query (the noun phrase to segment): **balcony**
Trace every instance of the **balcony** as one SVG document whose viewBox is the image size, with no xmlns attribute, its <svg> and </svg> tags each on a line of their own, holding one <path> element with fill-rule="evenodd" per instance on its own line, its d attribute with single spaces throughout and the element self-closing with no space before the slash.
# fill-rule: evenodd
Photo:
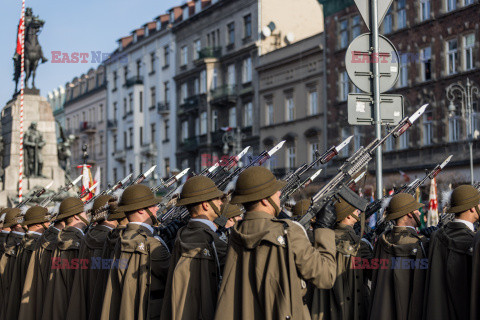
<svg viewBox="0 0 480 320">
<path fill-rule="evenodd" d="M 125 82 L 126 87 L 130 87 L 134 85 L 143 85 L 143 77 L 139 76 L 135 76 L 127 79 L 126 84 Z"/>
<path fill-rule="evenodd" d="M 206 47 L 198 51 L 198 60 L 200 60 L 208 58 L 220 58 L 222 54 L 222 48 L 220 47 Z"/>
<path fill-rule="evenodd" d="M 197 112 L 199 106 L 205 104 L 205 96 L 203 95 L 195 95 L 184 99 L 183 104 L 180 105 L 180 108 L 179 113 Z"/>
<path fill-rule="evenodd" d="M 166 115 L 169 114 L 170 110 L 169 103 L 167 102 L 161 102 L 157 103 L 157 109 L 158 113 L 162 115 Z"/>
<path fill-rule="evenodd" d="M 88 134 L 93 134 L 97 132 L 96 127 L 96 125 L 92 122 L 81 122 L 79 128 L 80 132 Z"/>
<path fill-rule="evenodd" d="M 184 141 L 180 143 L 180 148 L 183 150 L 181 151 L 189 152 L 193 152 L 197 150 L 198 148 L 198 141 L 197 137 L 191 137 L 193 138 L 189 138 L 182 140 Z"/>
<path fill-rule="evenodd" d="M 228 105 L 236 104 L 237 100 L 236 85 L 225 85 L 215 88 L 211 91 L 212 95 L 212 104 L 223 105 L 227 106 Z"/>
<path fill-rule="evenodd" d="M 124 150 L 119 150 L 121 151 L 116 151 L 112 152 L 112 156 L 113 155 L 115 160 L 121 163 L 125 163 L 126 161 L 126 151 Z"/>
<path fill-rule="evenodd" d="M 107 123 L 107 129 L 112 130 L 117 130 L 117 126 L 118 126 L 117 120 L 108 120 Z"/>
</svg>

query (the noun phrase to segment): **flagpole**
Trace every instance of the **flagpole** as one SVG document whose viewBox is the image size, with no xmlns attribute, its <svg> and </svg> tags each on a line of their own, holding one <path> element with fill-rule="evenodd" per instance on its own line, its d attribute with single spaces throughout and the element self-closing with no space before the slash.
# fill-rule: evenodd
<svg viewBox="0 0 480 320">
<path fill-rule="evenodd" d="M 25 0 L 22 0 L 21 27 L 22 32 L 21 37 L 21 78 L 20 101 L 20 135 L 19 158 L 19 180 L 18 193 L 19 203 L 23 202 L 22 201 L 23 191 L 23 151 L 24 127 L 24 91 L 24 70 L 25 48 L 24 50 L 25 42 Z"/>
</svg>

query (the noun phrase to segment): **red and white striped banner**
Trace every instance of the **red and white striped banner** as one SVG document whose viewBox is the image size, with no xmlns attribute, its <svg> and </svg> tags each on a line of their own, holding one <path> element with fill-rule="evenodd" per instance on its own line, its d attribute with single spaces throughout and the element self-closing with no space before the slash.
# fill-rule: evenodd
<svg viewBox="0 0 480 320">
<path fill-rule="evenodd" d="M 19 25 L 19 38 L 21 33 L 21 70 L 20 108 L 20 134 L 19 157 L 19 181 L 18 192 L 19 202 L 22 202 L 23 192 L 23 149 L 24 127 L 24 85 L 24 62 L 25 26 L 25 0 L 22 0 L 22 10 L 21 17 Z M 19 48 L 17 42 L 17 53 Z"/>
</svg>

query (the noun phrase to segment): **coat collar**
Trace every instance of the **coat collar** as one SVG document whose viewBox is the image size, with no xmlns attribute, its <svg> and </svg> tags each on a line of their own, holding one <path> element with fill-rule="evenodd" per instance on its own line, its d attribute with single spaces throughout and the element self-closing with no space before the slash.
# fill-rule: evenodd
<svg viewBox="0 0 480 320">
<path fill-rule="evenodd" d="M 245 214 L 245 216 L 244 220 L 251 220 L 262 219 L 266 219 L 270 220 L 275 219 L 275 217 L 265 212 L 261 211 L 250 211 Z"/>
<path fill-rule="evenodd" d="M 212 232 L 216 232 L 218 228 L 215 225 L 212 221 L 204 219 L 190 219 L 189 224 L 188 222 L 189 228 L 201 228 L 211 230 Z"/>
</svg>

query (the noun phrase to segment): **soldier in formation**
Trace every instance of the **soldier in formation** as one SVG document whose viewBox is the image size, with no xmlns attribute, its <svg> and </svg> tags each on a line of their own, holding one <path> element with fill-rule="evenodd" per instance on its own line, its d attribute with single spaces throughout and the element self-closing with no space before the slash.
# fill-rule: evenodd
<svg viewBox="0 0 480 320">
<path fill-rule="evenodd" d="M 475 272 L 480 262 L 480 239 L 473 226 L 480 218 L 480 192 L 472 186 L 459 186 L 452 192 L 447 211 L 456 217 L 431 234 L 418 233 L 421 204 L 410 194 L 400 192 L 384 203 L 383 217 L 392 225 L 382 233 L 368 238 L 364 235 L 365 213 L 340 196 L 323 206 L 305 228 L 297 222 L 312 208 L 312 199 L 299 200 L 292 208 L 292 217 L 282 219 L 279 215 L 282 209 L 281 194 L 285 183 L 261 166 L 251 166 L 240 173 L 231 194 L 222 193 L 212 178 L 200 174 L 186 181 L 176 199 L 176 207 L 182 218 L 169 226 L 169 239 L 158 225 L 164 212 L 160 199 L 145 185 L 134 184 L 117 193 L 95 197 L 91 207 L 76 197 L 67 198 L 50 215 L 44 207 L 33 206 L 23 215 L 19 208 L 0 210 L 0 319 L 192 319 L 396 319 L 478 319 L 480 280 Z"/>
</svg>

